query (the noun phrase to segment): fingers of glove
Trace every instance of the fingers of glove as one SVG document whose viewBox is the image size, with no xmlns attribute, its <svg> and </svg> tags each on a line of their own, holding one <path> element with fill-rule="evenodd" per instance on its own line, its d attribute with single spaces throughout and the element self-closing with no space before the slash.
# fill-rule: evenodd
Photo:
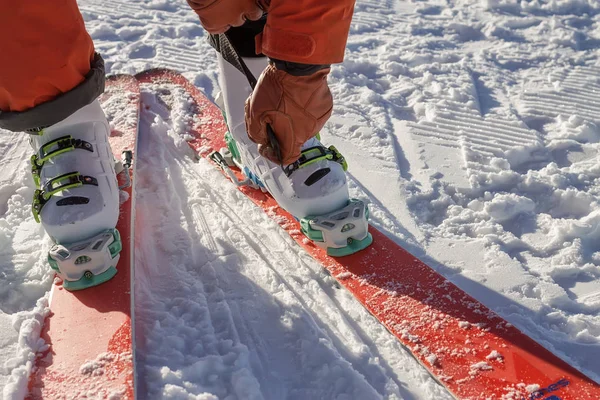
<svg viewBox="0 0 600 400">
<path fill-rule="evenodd" d="M 263 149 L 264 153 L 261 154 L 275 163 L 285 165 L 295 162 L 300 156 L 300 149 L 304 141 L 298 141 L 294 132 L 294 123 L 288 114 L 276 111 L 270 111 L 253 117 L 250 110 L 250 117 L 246 119 L 247 134 L 251 140 L 259 145 L 259 153 Z M 267 124 L 271 127 L 274 134 L 274 138 L 270 139 L 267 130 Z M 279 149 L 279 154 L 275 151 Z M 274 143 L 270 140 L 274 139 Z"/>
<path fill-rule="evenodd" d="M 276 158 L 278 163 L 285 165 L 293 163 L 300 157 L 301 151 L 301 147 L 305 140 L 298 140 L 296 132 L 298 128 L 298 121 L 294 120 L 293 117 L 284 112 L 274 111 L 263 114 L 265 115 L 261 119 L 265 134 L 266 136 L 266 124 L 270 125 L 274 134 L 274 138 L 280 153 L 280 159 Z M 267 142 L 270 147 L 275 150 L 274 146 L 270 142 L 267 136 Z"/>
<path fill-rule="evenodd" d="M 299 156 L 291 161 L 285 159 L 281 162 L 279 156 L 273 148 L 269 145 L 262 145 L 258 144 L 258 150 L 261 156 L 265 157 L 271 161 L 276 164 L 280 164 L 284 166 L 288 165 L 292 163 L 299 158 Z"/>
<path fill-rule="evenodd" d="M 256 114 L 255 111 L 250 111 L 250 116 L 246 118 L 247 133 L 249 137 L 253 142 L 274 148 L 279 147 L 282 151 L 282 157 L 288 153 L 285 153 L 289 147 L 289 141 L 295 137 L 293 130 L 292 123 L 288 115 L 277 111 L 266 111 L 260 114 Z M 274 138 L 270 138 L 267 132 L 267 125 L 270 126 L 274 134 Z M 271 143 L 272 139 L 277 143 Z"/>
<path fill-rule="evenodd" d="M 258 150 L 261 156 L 262 156 L 277 164 L 280 162 L 273 148 L 269 145 L 265 145 L 259 144 L 258 146 Z"/>
<path fill-rule="evenodd" d="M 284 166 L 291 164 L 296 161 L 300 157 L 301 153 L 301 145 L 297 145 L 288 151 L 289 157 L 282 157 L 280 154 L 284 152 L 280 150 L 279 155 L 277 152 L 270 144 L 265 145 L 259 144 L 258 146 L 258 150 L 261 155 L 262 156 L 268 159 L 276 164 L 280 164 Z"/>
<path fill-rule="evenodd" d="M 266 131 L 262 133 L 262 128 L 260 122 L 258 118 L 254 116 L 253 111 L 254 111 L 251 106 L 251 101 L 252 97 L 249 97 L 245 103 L 245 119 L 246 131 L 249 138 L 254 142 L 258 144 L 267 144 L 267 140 Z"/>
</svg>

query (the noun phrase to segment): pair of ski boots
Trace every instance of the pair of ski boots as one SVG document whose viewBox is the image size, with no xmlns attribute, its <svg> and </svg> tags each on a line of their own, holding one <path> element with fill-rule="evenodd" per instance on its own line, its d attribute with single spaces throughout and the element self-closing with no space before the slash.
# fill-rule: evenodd
<svg viewBox="0 0 600 400">
<path fill-rule="evenodd" d="M 346 173 L 347 166 L 344 157 L 332 146 L 327 148 L 322 145 L 317 137 L 311 139 L 303 145 L 301 158 L 293 164 L 285 166 L 277 165 L 259 155 L 257 145 L 248 138 L 245 127 L 244 102 L 252 91 L 246 77 L 219 55 L 221 95 L 217 99 L 218 104 L 224 112 L 229 131 L 226 135 L 227 148 L 212 156 L 219 164 L 238 167 L 245 175 L 248 183 L 270 193 L 281 207 L 294 216 L 300 223 L 302 232 L 318 246 L 326 250 L 328 255 L 338 257 L 353 254 L 369 246 L 373 240 L 368 231 L 368 209 L 364 201 L 349 198 Z M 266 66 L 266 58 L 243 58 L 244 61 L 254 76 L 259 76 Z"/>
<path fill-rule="evenodd" d="M 122 243 L 116 227 L 119 211 L 119 190 L 115 168 L 116 164 L 108 141 L 110 127 L 97 100 L 64 120 L 32 135 L 31 144 L 37 152 L 31 157 L 32 173 L 37 186 L 32 205 L 34 217 L 44 228 L 55 244 L 48 253 L 48 262 L 63 281 L 66 290 L 79 290 L 106 282 L 116 274 Z M 245 76 L 220 57 L 222 96 L 221 107 L 224 111 L 230 130 L 227 135 L 228 148 L 221 151 L 218 158 L 228 166 L 237 166 L 244 172 L 251 184 L 269 192 L 281 207 L 297 218 L 305 235 L 332 256 L 345 256 L 359 251 L 371 244 L 372 238 L 368 231 L 368 208 L 362 201 L 349 198 L 345 169 L 346 165 L 344 158 L 334 147 L 325 148 L 316 137 L 304 144 L 301 159 L 291 165 L 279 166 L 260 156 L 256 144 L 250 141 L 246 133 L 244 118 L 244 101 L 252 91 Z M 258 76 L 266 66 L 266 58 L 245 60 L 251 71 Z"/>
<path fill-rule="evenodd" d="M 116 267 L 122 247 L 121 239 L 116 227 L 119 211 L 119 190 L 115 168 L 115 161 L 108 141 L 110 127 L 97 99 L 60 122 L 31 134 L 30 142 L 36 152 L 31 158 L 32 173 L 36 187 L 32 204 L 35 221 L 40 222 L 55 244 L 49 251 L 48 260 L 51 267 L 63 281 L 63 287 L 68 290 L 78 290 L 98 285 L 111 279 L 117 272 Z"/>
</svg>

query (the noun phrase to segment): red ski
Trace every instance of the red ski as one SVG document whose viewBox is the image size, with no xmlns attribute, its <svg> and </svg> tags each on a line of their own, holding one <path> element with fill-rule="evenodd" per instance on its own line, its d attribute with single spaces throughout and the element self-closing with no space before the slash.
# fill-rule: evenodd
<svg viewBox="0 0 600 400">
<path fill-rule="evenodd" d="M 46 318 L 41 336 L 48 346 L 46 351 L 38 355 L 29 381 L 30 399 L 56 399 L 108 398 L 135 399 L 134 372 L 134 354 L 132 344 L 132 296 L 134 205 L 135 200 L 133 187 L 134 175 L 132 167 L 127 178 L 123 172 L 119 177 L 119 185 L 125 184 L 129 178 L 131 185 L 122 190 L 120 212 L 117 228 L 121 235 L 123 246 L 115 277 L 101 285 L 75 292 L 66 291 L 60 284 L 52 286 L 50 297 L 50 315 Z M 115 157 L 120 160 L 123 151 L 131 151 L 135 155 L 138 127 L 140 94 L 138 84 L 133 76 L 110 76 L 106 83 L 106 91 L 100 99 L 104 109 L 114 111 L 114 115 L 107 115 L 113 129 L 109 140 Z"/>
<path fill-rule="evenodd" d="M 533 340 L 419 260 L 374 228 L 369 228 L 374 240 L 370 247 L 351 256 L 332 258 L 301 234 L 298 222 L 286 212 L 268 195 L 248 187 L 241 187 L 241 191 L 272 217 L 304 248 L 317 260 L 408 348 L 439 382 L 459 399 L 509 399 L 600 400 L 600 386 Z M 226 147 L 224 136 L 227 129 L 220 110 L 203 95 L 200 90 L 178 73 L 163 69 L 154 69 L 135 75 L 141 84 L 151 84 L 162 93 L 168 93 L 170 88 L 183 88 L 189 97 L 190 111 L 194 117 L 188 132 L 193 138 L 188 144 L 203 156 Z"/>
</svg>

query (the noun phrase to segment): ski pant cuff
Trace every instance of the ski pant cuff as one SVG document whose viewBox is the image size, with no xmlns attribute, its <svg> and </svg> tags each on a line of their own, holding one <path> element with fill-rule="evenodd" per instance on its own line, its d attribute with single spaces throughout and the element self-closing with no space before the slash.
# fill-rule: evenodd
<svg viewBox="0 0 600 400">
<path fill-rule="evenodd" d="M 31 133 L 35 133 L 42 129 L 55 124 L 67 118 L 81 108 L 91 103 L 104 92 L 105 84 L 105 70 L 104 61 L 98 53 L 95 53 L 94 58 L 91 64 L 91 68 L 84 81 L 74 88 L 49 101 L 40 104 L 30 109 L 19 112 L 4 112 L 0 111 L 0 128 L 17 132 L 26 131 Z"/>
</svg>

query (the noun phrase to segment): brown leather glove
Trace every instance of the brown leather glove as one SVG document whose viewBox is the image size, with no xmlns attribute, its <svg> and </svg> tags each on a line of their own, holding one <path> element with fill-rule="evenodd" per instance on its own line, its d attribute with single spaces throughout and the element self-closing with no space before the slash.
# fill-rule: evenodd
<svg viewBox="0 0 600 400">
<path fill-rule="evenodd" d="M 251 20 L 259 20 L 263 14 L 263 10 L 258 5 L 255 0 L 187 0 L 192 9 L 197 13 L 205 30 L 212 34 L 218 34 L 223 33 L 233 26 L 235 27 L 243 25 L 246 19 Z"/>
<path fill-rule="evenodd" d="M 282 70 L 278 70 L 274 65 L 270 64 L 262 73 L 253 92 L 245 103 L 246 127 L 249 138 L 259 145 L 258 149 L 261 155 L 276 163 L 280 163 L 269 141 L 266 127 L 268 123 L 272 127 L 281 151 L 281 164 L 288 165 L 296 161 L 301 155 L 301 146 L 309 139 L 317 134 L 331 115 L 333 106 L 333 98 L 327 83 L 327 78 L 330 68 L 321 69 L 307 76 L 293 76 Z"/>
</svg>

